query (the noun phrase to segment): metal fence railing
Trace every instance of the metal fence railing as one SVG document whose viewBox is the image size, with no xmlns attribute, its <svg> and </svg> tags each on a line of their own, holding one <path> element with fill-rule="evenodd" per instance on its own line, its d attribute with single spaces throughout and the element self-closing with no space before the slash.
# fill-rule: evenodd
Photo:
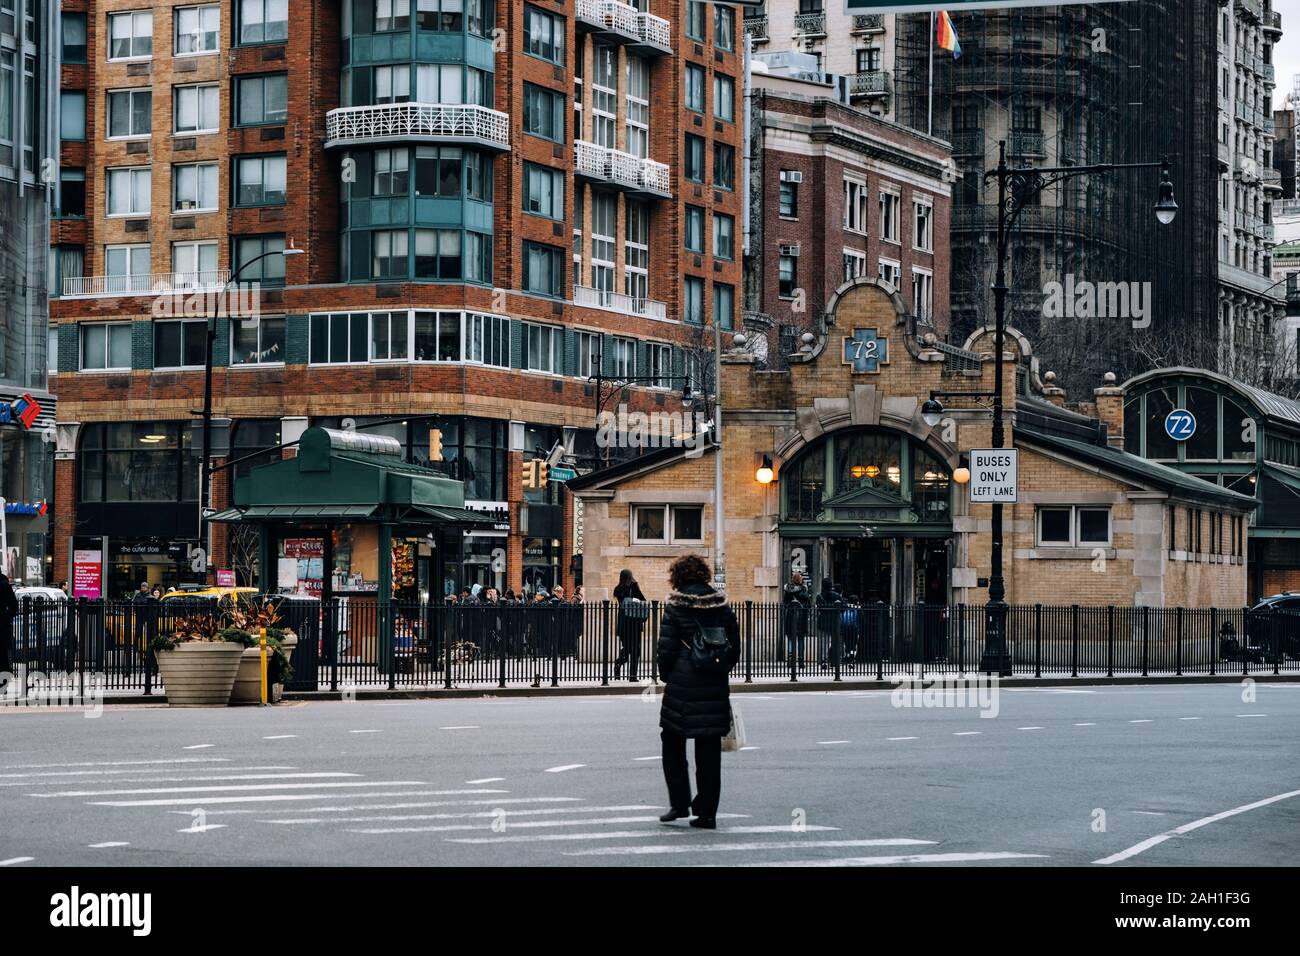
<svg viewBox="0 0 1300 956">
<path fill-rule="evenodd" d="M 513 605 L 452 605 L 347 599 L 323 608 L 317 599 L 272 595 L 284 625 L 298 633 L 288 690 L 443 687 L 545 687 L 609 684 L 617 680 L 659 680 L 654 652 L 665 607 L 653 601 L 640 619 L 624 613 L 616 602 Z M 1027 677 L 1235 675 L 1300 673 L 1300 612 L 1235 608 L 1157 608 L 1114 606 L 1013 605 L 1006 609 L 1006 652 L 1013 675 Z M 978 605 L 790 604 L 744 602 L 733 606 L 741 629 L 741 657 L 732 680 L 874 679 L 878 680 L 978 673 L 985 661 L 990 623 L 988 607 Z M 0 638 L 6 645 L 3 669 L 97 676 L 107 691 L 162 692 L 150 644 L 154 636 L 175 627 L 180 618 L 220 612 L 213 600 L 180 597 L 159 602 L 22 599 L 11 629 Z"/>
</svg>

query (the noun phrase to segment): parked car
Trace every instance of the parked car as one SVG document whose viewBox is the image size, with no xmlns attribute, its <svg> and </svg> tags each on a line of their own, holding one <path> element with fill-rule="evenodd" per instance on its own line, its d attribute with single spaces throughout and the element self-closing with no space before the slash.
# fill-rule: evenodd
<svg viewBox="0 0 1300 956">
<path fill-rule="evenodd" d="M 1223 641 L 1221 655 L 1225 659 L 1241 661 L 1244 657 L 1252 662 L 1272 663 L 1288 659 L 1300 659 L 1300 592 L 1287 591 L 1264 598 L 1247 611 L 1244 643 L 1238 640 Z"/>
<path fill-rule="evenodd" d="M 14 662 L 49 668 L 71 667 L 76 655 L 76 636 L 75 621 L 69 613 L 68 596 L 58 588 L 42 586 L 14 588 L 19 608 L 12 625 Z"/>
</svg>

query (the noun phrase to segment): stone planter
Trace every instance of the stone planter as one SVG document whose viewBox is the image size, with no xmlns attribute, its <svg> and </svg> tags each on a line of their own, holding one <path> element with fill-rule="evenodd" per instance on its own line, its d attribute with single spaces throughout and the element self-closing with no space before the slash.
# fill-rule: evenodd
<svg viewBox="0 0 1300 956">
<path fill-rule="evenodd" d="M 230 704 L 261 704 L 260 647 L 243 648 L 230 699 Z M 282 698 L 283 684 L 275 683 L 268 686 L 268 703 L 276 703 Z M 297 643 L 297 636 L 287 636 L 283 641 L 283 648 L 286 655 L 292 657 L 293 650 Z M 268 648 L 268 669 L 273 666 L 269 659 L 272 655 Z"/>
<path fill-rule="evenodd" d="M 225 706 L 228 702 L 243 649 L 241 645 L 227 642 L 198 642 L 179 643 L 174 650 L 157 652 L 156 657 L 169 706 Z"/>
</svg>

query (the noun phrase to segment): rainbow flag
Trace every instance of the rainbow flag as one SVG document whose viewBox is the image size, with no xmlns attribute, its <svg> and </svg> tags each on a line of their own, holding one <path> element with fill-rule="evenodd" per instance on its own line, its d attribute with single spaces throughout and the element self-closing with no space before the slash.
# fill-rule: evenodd
<svg viewBox="0 0 1300 956">
<path fill-rule="evenodd" d="M 936 21 L 936 41 L 939 48 L 953 52 L 953 59 L 959 59 L 961 55 L 961 47 L 955 29 L 949 16 L 946 11 L 940 11 Z"/>
</svg>

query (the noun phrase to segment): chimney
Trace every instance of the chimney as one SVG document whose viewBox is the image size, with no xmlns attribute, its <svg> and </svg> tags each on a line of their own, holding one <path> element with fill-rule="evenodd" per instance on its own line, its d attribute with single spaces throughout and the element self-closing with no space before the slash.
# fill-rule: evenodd
<svg viewBox="0 0 1300 956">
<path fill-rule="evenodd" d="M 1112 372 L 1106 372 L 1103 378 L 1103 386 L 1094 390 L 1098 420 L 1107 426 L 1108 442 L 1113 447 L 1122 449 L 1124 445 L 1123 425 L 1124 413 L 1124 390 L 1116 385 L 1116 375 Z"/>
</svg>

